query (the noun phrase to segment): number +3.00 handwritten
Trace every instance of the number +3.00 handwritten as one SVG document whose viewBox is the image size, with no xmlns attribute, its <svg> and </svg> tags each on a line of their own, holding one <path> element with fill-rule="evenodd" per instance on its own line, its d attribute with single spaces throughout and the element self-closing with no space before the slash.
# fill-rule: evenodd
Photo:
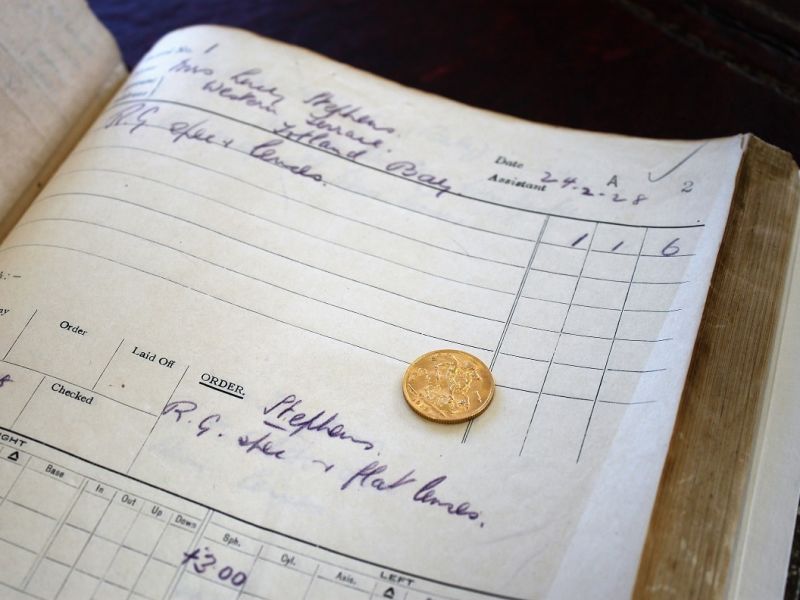
<svg viewBox="0 0 800 600">
<path fill-rule="evenodd" d="M 201 556 L 201 549 L 197 548 L 190 552 L 184 552 L 181 566 L 186 565 L 190 565 L 196 573 L 202 574 L 209 570 L 216 571 L 217 567 L 217 559 L 207 546 L 205 547 Z M 241 571 L 235 571 L 233 567 L 225 565 L 221 567 L 216 573 L 217 578 L 222 581 L 226 581 L 235 587 L 243 586 L 247 579 L 247 575 Z"/>
</svg>

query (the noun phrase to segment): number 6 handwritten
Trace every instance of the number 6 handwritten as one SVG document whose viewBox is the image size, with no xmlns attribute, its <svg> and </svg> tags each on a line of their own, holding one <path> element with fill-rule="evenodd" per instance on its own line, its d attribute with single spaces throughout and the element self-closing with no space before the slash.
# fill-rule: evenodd
<svg viewBox="0 0 800 600">
<path fill-rule="evenodd" d="M 680 238 L 676 238 L 671 241 L 661 250 L 661 254 L 668 257 L 676 255 L 680 250 L 676 243 L 680 240 Z"/>
</svg>

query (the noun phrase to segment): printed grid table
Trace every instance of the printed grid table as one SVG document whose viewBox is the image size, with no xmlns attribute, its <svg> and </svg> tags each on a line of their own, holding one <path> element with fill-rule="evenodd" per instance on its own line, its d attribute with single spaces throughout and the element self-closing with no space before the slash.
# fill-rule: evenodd
<svg viewBox="0 0 800 600">
<path fill-rule="evenodd" d="M 455 598 L 504 598 L 452 587 L 340 555 L 245 522 L 67 454 L 6 430 L 0 437 L 0 551 L 5 567 L 0 570 L 0 589 L 14 597 L 53 600 L 100 598 L 172 599 L 206 597 L 234 599 L 256 598 L 266 600 L 371 600 L 381 598 L 409 600 L 451 600 Z"/>
</svg>

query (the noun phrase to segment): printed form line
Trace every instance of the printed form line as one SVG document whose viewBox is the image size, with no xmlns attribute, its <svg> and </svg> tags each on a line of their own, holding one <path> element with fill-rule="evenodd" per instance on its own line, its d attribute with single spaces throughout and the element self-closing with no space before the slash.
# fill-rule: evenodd
<svg viewBox="0 0 800 600">
<path fill-rule="evenodd" d="M 40 198 L 39 202 L 58 197 L 80 195 L 102 198 L 122 203 L 155 213 L 198 228 L 246 246 L 317 271 L 399 297 L 404 299 L 447 311 L 461 314 L 470 317 L 501 323 L 501 320 L 448 307 L 425 301 L 354 278 L 291 257 L 238 238 L 185 218 L 127 200 L 102 194 L 84 192 L 80 193 L 60 193 Z"/>
<path fill-rule="evenodd" d="M 371 224 L 367 224 L 351 217 L 347 217 L 346 219 L 363 225 L 367 225 L 379 231 L 446 252 L 472 259 L 505 266 L 522 269 L 523 265 L 518 264 L 466 252 L 462 252 L 415 237 L 406 234 L 402 234 L 387 228 Z M 326 210 L 316 206 L 293 198 L 284 194 L 279 194 L 265 188 L 259 188 L 285 199 L 323 212 L 327 212 Z M 162 154 L 163 157 L 182 162 L 189 162 L 171 155 Z M 235 152 L 249 157 L 249 153 L 230 147 L 229 151 Z M 169 129 L 159 126 L 149 125 L 148 128 L 169 131 Z M 122 148 L 133 150 L 141 150 L 140 148 L 129 146 L 119 146 Z M 206 171 L 220 173 L 212 169 L 205 168 Z M 150 150 L 146 152 L 153 154 L 161 154 Z M 339 213 L 331 213 L 336 216 L 340 216 Z M 197 166 L 199 166 L 195 163 L 188 163 Z M 332 185 L 327 183 L 324 185 Z"/>
<path fill-rule="evenodd" d="M 82 390 L 87 391 L 142 413 L 154 416 L 156 415 L 145 410 L 118 400 L 89 388 L 50 374 L 25 365 L 20 364 L 7 360 L 3 360 L 2 362 L 37 373 L 43 376 L 42 380 L 32 394 L 28 401 L 29 402 L 45 378 L 49 377 L 54 380 L 59 381 Z M 15 247 L 11 246 L 1 251 Z"/>
<path fill-rule="evenodd" d="M 510 310 L 491 360 L 489 367 L 490 372 L 493 369 L 500 352 L 503 342 L 512 320 L 516 308 L 523 290 L 534 259 L 550 217 L 548 215 L 545 219 L 539 230 L 538 236 L 529 257 L 527 267 L 523 273 L 518 290 Z M 470 431 L 474 420 L 470 419 L 467 424 L 462 439 L 462 444 L 466 443 Z"/>
<path fill-rule="evenodd" d="M 622 318 L 622 312 L 620 312 L 617 322 L 601 377 L 595 394 L 594 399 L 583 435 L 576 460 L 576 463 L 580 461 L 592 419 L 597 405 L 597 401 L 608 369 L 610 358 Z M 632 284 L 639 262 L 640 256 L 637 256 L 631 277 L 631 284 Z M 643 250 L 645 241 L 647 237 L 648 229 L 645 229 L 641 244 L 639 248 L 639 254 Z M 623 307 L 627 302 L 632 285 L 629 285 L 626 291 L 625 297 L 623 301 Z"/>
<path fill-rule="evenodd" d="M 204 296 L 208 297 L 242 310 L 321 337 L 357 348 L 378 355 L 385 357 L 404 364 L 409 364 L 406 360 L 344 340 L 289 322 L 245 306 L 240 305 L 209 293 L 171 279 L 119 261 L 100 255 L 80 249 L 50 244 L 30 243 L 10 246 L 0 249 L 1 253 L 12 249 L 28 247 L 37 247 L 59 249 L 79 253 L 128 268 L 146 275 L 154 277 Z"/>
<path fill-rule="evenodd" d="M 335 308 L 415 334 L 434 339 L 475 349 L 491 352 L 490 348 L 483 347 L 430 334 L 397 324 L 387 320 L 317 298 L 277 284 L 272 282 L 219 264 L 184 250 L 107 225 L 76 219 L 71 219 L 63 218 L 47 218 L 35 219 L 19 225 L 21 226 L 40 221 L 69 221 L 82 223 L 118 232 L 190 257 L 218 268 L 303 298 Z"/>
<path fill-rule="evenodd" d="M 167 405 L 171 402 L 174 395 L 184 378 L 189 369 L 189 365 L 187 365 L 181 374 L 176 384 L 162 408 L 156 416 L 156 418 L 134 457 L 126 470 L 126 474 L 129 474 L 141 452 L 149 440 L 159 421 L 161 416 L 162 416 Z"/>
<path fill-rule="evenodd" d="M 138 178 L 169 187 L 193 196 L 202 198 L 243 214 L 269 223 L 276 226 L 322 242 L 328 243 L 378 260 L 440 279 L 473 287 L 508 295 L 513 295 L 513 292 L 458 279 L 435 273 L 376 254 L 319 236 L 243 209 L 211 197 L 177 186 L 151 178 L 128 172 L 109 169 L 80 169 L 66 172 L 61 175 L 80 172 L 109 172 Z M 272 191 L 267 192 L 316 210 L 392 235 L 398 235 L 396 232 L 325 209 L 316 206 Z M 426 243 L 409 236 L 399 236 L 405 239 L 421 243 Z M 475 254 L 456 253 L 467 258 L 475 258 Z M 442 249 L 439 245 L 434 247 Z"/>
<path fill-rule="evenodd" d="M 22 334 L 26 329 L 37 313 L 39 309 L 36 309 L 26 323 L 14 340 L 11 345 L 8 349 L 2 359 L 5 360 L 20 338 Z"/>
<path fill-rule="evenodd" d="M 124 341 L 124 337 L 119 344 L 101 372 L 97 380 L 91 389 L 94 391 L 111 363 L 125 340 Z"/>
<path fill-rule="evenodd" d="M 552 353 L 533 407 L 528 425 L 519 450 L 518 456 L 521 456 L 528 438 L 532 429 L 534 418 L 540 402 L 542 394 L 552 367 L 556 353 L 563 334 L 569 314 L 572 306 L 570 305 L 567 310 L 558 333 L 558 337 L 554 345 Z M 588 247 L 590 248 L 598 227 L 596 223 L 592 230 Z M 580 273 L 582 273 L 587 260 L 589 251 L 587 249 L 580 267 Z M 574 298 L 577 291 L 577 283 L 573 289 L 570 304 Z"/>
<path fill-rule="evenodd" d="M 236 176 L 182 158 L 152 150 L 131 145 L 111 144 L 89 146 L 76 150 L 75 154 L 91 151 L 104 151 L 112 149 L 121 150 L 130 150 L 162 157 L 194 167 L 246 185 L 254 189 L 278 196 L 292 202 L 298 203 L 343 218 L 349 218 L 333 211 L 327 210 L 285 194 L 262 186 Z M 329 183 L 327 184 L 349 193 L 360 196 L 369 200 L 394 207 L 398 209 L 450 224 L 456 226 L 502 237 L 531 242 L 535 240 L 483 228 L 463 223 L 419 210 L 415 208 L 392 202 L 338 185 Z"/>
</svg>

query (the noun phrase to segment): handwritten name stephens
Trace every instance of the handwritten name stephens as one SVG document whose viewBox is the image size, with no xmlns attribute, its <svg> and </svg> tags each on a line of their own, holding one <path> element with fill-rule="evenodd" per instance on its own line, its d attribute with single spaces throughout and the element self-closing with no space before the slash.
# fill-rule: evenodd
<svg viewBox="0 0 800 600">
<path fill-rule="evenodd" d="M 374 448 L 374 443 L 368 440 L 356 438 L 347 431 L 343 423 L 336 421 L 340 419 L 338 412 L 329 415 L 326 410 L 321 410 L 311 415 L 298 410 L 303 402 L 292 393 L 268 408 L 264 408 L 264 415 L 271 418 L 263 421 L 264 425 L 283 431 L 289 431 L 289 437 L 292 437 L 303 431 L 322 434 L 332 438 L 350 442 L 361 447 L 365 450 L 370 450 Z"/>
</svg>

